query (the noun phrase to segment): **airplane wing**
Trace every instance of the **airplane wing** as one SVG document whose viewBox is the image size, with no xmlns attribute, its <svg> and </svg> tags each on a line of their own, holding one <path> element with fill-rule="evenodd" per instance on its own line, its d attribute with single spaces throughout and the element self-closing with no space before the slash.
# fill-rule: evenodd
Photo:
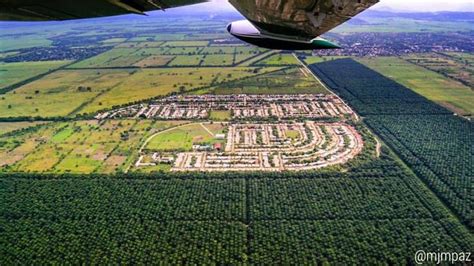
<svg viewBox="0 0 474 266">
<path fill-rule="evenodd" d="M 227 30 L 234 36 L 244 41 L 261 47 L 273 49 L 304 50 L 338 48 L 335 44 L 318 37 L 322 34 L 341 24 L 378 2 L 380 0 L 228 0 L 247 20 L 234 22 L 228 25 Z M 145 14 L 145 12 L 206 2 L 207 0 L 72 0 L 0 0 L 0 20 L 30 21 L 35 20 L 63 20 L 120 15 L 132 13 Z"/>
<path fill-rule="evenodd" d="M 288 37 L 305 40 L 312 39 L 328 31 L 345 22 L 354 16 L 370 7 L 380 0 L 228 0 L 231 4 L 255 26 L 263 33 L 269 35 Z"/>
<path fill-rule="evenodd" d="M 145 14 L 145 12 L 170 8 L 206 2 L 206 0 L 79 0 L 0 0 L 0 21 L 36 21 L 59 20 L 64 20 L 88 18 L 120 15 L 133 13 L 138 14 Z"/>
</svg>

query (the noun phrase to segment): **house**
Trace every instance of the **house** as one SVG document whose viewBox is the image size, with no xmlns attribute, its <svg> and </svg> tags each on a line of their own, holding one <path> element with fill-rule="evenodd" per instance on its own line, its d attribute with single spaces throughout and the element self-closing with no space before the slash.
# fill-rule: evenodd
<svg viewBox="0 0 474 266">
<path fill-rule="evenodd" d="M 215 139 L 222 140 L 224 140 L 226 136 L 225 134 L 215 134 Z"/>
</svg>

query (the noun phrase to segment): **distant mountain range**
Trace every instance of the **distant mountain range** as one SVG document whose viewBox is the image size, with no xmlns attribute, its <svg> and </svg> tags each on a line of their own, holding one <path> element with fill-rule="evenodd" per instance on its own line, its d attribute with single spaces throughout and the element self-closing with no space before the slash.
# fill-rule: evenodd
<svg viewBox="0 0 474 266">
<path fill-rule="evenodd" d="M 369 9 L 353 19 L 357 23 L 358 20 L 363 20 L 366 18 L 389 18 L 393 17 L 404 18 L 419 20 L 447 21 L 467 21 L 474 22 L 474 12 L 456 12 L 452 11 L 432 12 L 397 12 L 393 11 L 373 10 Z"/>
</svg>

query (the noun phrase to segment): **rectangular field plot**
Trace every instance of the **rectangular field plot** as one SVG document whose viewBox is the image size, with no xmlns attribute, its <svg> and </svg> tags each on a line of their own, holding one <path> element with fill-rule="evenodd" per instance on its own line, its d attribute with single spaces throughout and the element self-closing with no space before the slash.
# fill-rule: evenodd
<svg viewBox="0 0 474 266">
<path fill-rule="evenodd" d="M 69 70 L 67 71 L 58 71 L 53 73 L 33 82 L 27 84 L 17 89 L 2 96 L 0 108 L 0 117 L 27 116 L 39 116 L 43 117 L 56 116 L 66 116 L 73 112 L 87 102 L 91 100 L 104 91 L 106 91 L 119 84 L 122 80 L 127 78 L 131 74 L 125 70 Z"/>
<path fill-rule="evenodd" d="M 180 179 L 160 180 L 88 180 L 80 178 L 76 180 L 60 180 L 49 182 L 34 182 L 18 180 L 0 181 L 6 186 L 12 186 L 16 184 L 20 190 L 31 190 L 31 196 L 42 201 L 41 205 L 26 198 L 20 199 L 18 194 L 11 192 L 7 205 L 20 207 L 11 209 L 12 215 L 16 213 L 29 217 L 38 219 L 37 214 L 49 210 L 55 210 L 50 217 L 58 220 L 75 218 L 70 214 L 75 215 L 87 214 L 89 208 L 101 208 L 101 212 L 93 214 L 96 219 L 125 220 L 147 217 L 162 221 L 185 220 L 205 220 L 238 221 L 243 219 L 244 213 L 243 203 L 245 195 L 245 185 L 243 179 L 223 180 L 184 180 Z M 59 198 L 43 193 L 53 188 L 57 189 L 58 196 L 73 197 L 81 204 L 77 206 L 75 201 L 58 201 Z M 36 188 L 35 184 L 42 185 Z"/>
<path fill-rule="evenodd" d="M 71 61 L 44 61 L 40 62 L 30 62 L 6 63 L 0 62 L 0 89 L 7 87 L 14 84 L 58 68 L 70 62 Z"/>
<path fill-rule="evenodd" d="M 168 56 L 162 55 L 164 56 L 158 55 L 154 55 L 156 56 L 149 56 L 141 60 L 134 64 L 134 66 L 143 67 L 163 66 L 168 64 L 168 63 L 174 59 L 174 56 Z"/>
<path fill-rule="evenodd" d="M 143 58 L 137 54 L 138 49 L 134 48 L 116 48 L 106 52 L 72 65 L 69 67 L 78 68 L 83 68 L 106 67 L 111 67 L 130 66 Z"/>
<path fill-rule="evenodd" d="M 203 60 L 203 56 L 199 55 L 190 55 L 192 56 L 185 55 L 187 56 L 181 55 L 177 55 L 170 63 L 169 61 L 169 66 L 198 66 L 200 65 L 202 60 Z"/>
<path fill-rule="evenodd" d="M 234 54 L 236 50 L 236 48 L 234 47 L 205 47 L 200 50 L 199 54 L 207 55 L 218 54 Z"/>
<path fill-rule="evenodd" d="M 300 63 L 295 57 L 293 54 L 276 54 L 272 56 L 271 56 L 256 63 L 254 64 L 257 65 L 274 65 L 272 66 L 279 65 L 299 65 Z"/>
<path fill-rule="evenodd" d="M 0 122 L 0 135 L 1 135 L 14 131 L 24 129 L 38 125 L 45 123 L 47 122 Z"/>
<path fill-rule="evenodd" d="M 229 66 L 233 64 L 233 55 L 206 55 L 201 59 L 203 60 L 202 65 L 205 66 Z"/>
<path fill-rule="evenodd" d="M 200 52 L 203 48 L 201 47 L 169 47 L 165 46 L 163 47 L 170 48 L 163 54 L 170 55 L 175 55 L 190 56 L 199 54 Z"/>
<path fill-rule="evenodd" d="M 163 44 L 164 47 L 200 47 L 207 46 L 209 42 L 207 41 L 168 41 Z"/>
<path fill-rule="evenodd" d="M 325 94 L 329 93 L 319 82 L 315 80 L 313 76 L 305 71 L 305 70 L 298 67 L 291 67 L 281 70 L 272 72 L 267 74 L 263 74 L 229 83 L 224 85 L 218 86 L 214 89 L 214 94 L 302 94 L 306 93 L 311 94 L 321 93 Z"/>
</svg>

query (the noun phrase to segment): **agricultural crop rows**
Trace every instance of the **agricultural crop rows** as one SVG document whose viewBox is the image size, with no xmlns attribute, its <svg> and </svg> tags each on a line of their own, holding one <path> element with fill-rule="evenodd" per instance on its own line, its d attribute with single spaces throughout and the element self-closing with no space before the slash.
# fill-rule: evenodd
<svg viewBox="0 0 474 266">
<path fill-rule="evenodd" d="M 312 65 L 312 69 L 334 90 L 349 102 L 358 112 L 366 117 L 365 121 L 403 160 L 463 221 L 471 227 L 474 226 L 472 212 L 472 175 L 474 171 L 472 162 L 474 139 L 474 127 L 472 122 L 452 115 L 449 111 L 385 77 L 350 59 L 347 59 Z"/>
<path fill-rule="evenodd" d="M 272 175 L 252 174 L 230 176 L 226 173 L 187 176 L 177 179 L 168 175 L 146 180 L 138 173 L 133 178 L 107 179 L 103 178 L 91 179 L 64 176 L 57 179 L 6 176 L 0 180 L 0 187 L 3 199 L 0 208 L 2 227 L 0 256 L 8 263 L 34 262 L 38 263 L 68 261 L 107 263 L 147 263 L 159 261 L 169 263 L 213 263 L 236 264 L 248 262 L 257 264 L 286 263 L 293 261 L 302 263 L 339 262 L 369 263 L 378 260 L 393 263 L 411 261 L 411 254 L 420 249 L 445 248 L 449 250 L 468 250 L 473 243 L 472 236 L 442 205 L 437 198 L 424 188 L 420 181 L 401 166 L 386 150 L 380 158 L 358 166 L 352 171 L 311 172 L 285 175 L 275 179 Z"/>
</svg>

